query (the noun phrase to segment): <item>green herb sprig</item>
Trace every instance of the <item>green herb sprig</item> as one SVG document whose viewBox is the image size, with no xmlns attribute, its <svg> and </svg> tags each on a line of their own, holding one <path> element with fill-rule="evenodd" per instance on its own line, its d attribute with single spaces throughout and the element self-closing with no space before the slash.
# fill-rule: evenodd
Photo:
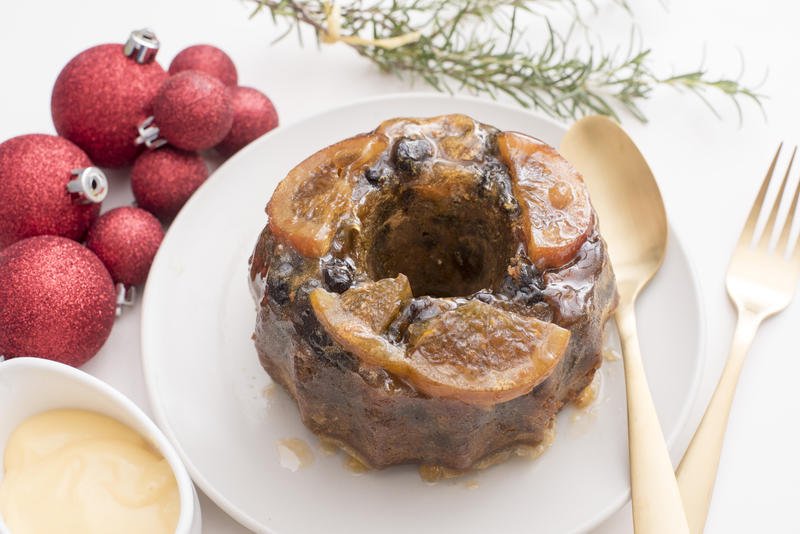
<svg viewBox="0 0 800 534">
<path fill-rule="evenodd" d="M 647 120 L 639 106 L 660 84 L 695 93 L 716 113 L 705 93 L 715 90 L 729 96 L 735 105 L 741 119 L 741 99 L 749 99 L 761 106 L 762 96 L 736 79 L 710 78 L 704 69 L 665 77 L 658 76 L 649 65 L 651 50 L 637 45 L 632 35 L 629 48 L 623 53 L 607 53 L 585 44 L 583 51 L 574 42 L 577 34 L 591 32 L 582 22 L 579 0 L 356 0 L 341 6 L 339 21 L 342 35 L 378 40 L 419 32 L 418 39 L 402 46 L 390 48 L 368 44 L 348 43 L 358 53 L 376 63 L 383 71 L 420 78 L 437 90 L 451 93 L 458 89 L 495 96 L 504 93 L 526 107 L 535 107 L 554 117 L 565 119 L 596 113 L 617 117 L 615 103 L 643 122 Z M 278 41 L 296 29 L 302 44 L 302 27 L 313 27 L 319 42 L 327 36 L 331 3 L 319 0 L 249 0 L 256 4 L 253 15 L 268 9 L 276 24 L 286 25 Z M 536 50 L 526 43 L 520 21 L 523 17 L 540 21 L 547 38 Z M 561 33 L 551 24 L 550 15 L 560 8 L 567 9 L 574 22 L 566 33 Z M 616 0 L 627 10 L 625 0 Z"/>
</svg>

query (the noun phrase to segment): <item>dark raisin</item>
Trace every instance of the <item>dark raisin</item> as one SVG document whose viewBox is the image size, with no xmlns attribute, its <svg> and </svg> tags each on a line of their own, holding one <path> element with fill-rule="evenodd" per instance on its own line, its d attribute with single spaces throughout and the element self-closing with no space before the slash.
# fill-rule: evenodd
<svg viewBox="0 0 800 534">
<path fill-rule="evenodd" d="M 491 162 L 484 165 L 481 175 L 481 190 L 486 194 L 495 196 L 503 209 L 512 216 L 517 216 L 520 212 L 519 204 L 513 194 L 513 190 L 509 173 L 507 167 L 499 162 Z"/>
<path fill-rule="evenodd" d="M 384 159 L 381 159 L 371 167 L 367 169 L 364 174 L 365 180 L 371 185 L 379 188 L 383 187 L 393 179 L 394 171 L 391 162 Z"/>
<path fill-rule="evenodd" d="M 353 283 L 353 274 L 354 268 L 351 262 L 338 258 L 329 258 L 322 261 L 322 271 L 324 283 L 329 290 L 338 293 L 342 293 L 351 287 Z"/>
<path fill-rule="evenodd" d="M 541 273 L 534 265 L 522 263 L 518 268 L 518 279 L 521 286 L 534 286 L 541 290 L 543 282 L 542 280 Z"/>
<path fill-rule="evenodd" d="M 423 296 L 411 300 L 399 313 L 389 326 L 387 332 L 388 336 L 391 340 L 396 342 L 401 340 L 406 333 L 410 324 L 420 321 L 426 320 L 441 314 L 444 310 L 444 303 L 440 300 L 435 302 L 430 296 Z"/>
<path fill-rule="evenodd" d="M 543 290 L 544 284 L 540 271 L 534 266 L 530 264 L 520 263 L 515 266 L 512 270 L 513 274 L 507 274 L 502 281 L 498 292 L 512 300 L 519 302 L 527 306 L 531 306 L 543 300 L 544 296 Z"/>
<path fill-rule="evenodd" d="M 485 290 L 474 293 L 473 298 L 487 304 L 492 304 L 496 300 L 493 295 Z"/>
<path fill-rule="evenodd" d="M 415 175 L 419 173 L 425 160 L 429 159 L 433 154 L 433 147 L 426 139 L 418 139 L 402 138 L 395 144 L 394 161 L 397 168 L 404 172 Z"/>
<path fill-rule="evenodd" d="M 290 300 L 290 278 L 295 268 L 289 262 L 282 262 L 277 265 L 272 266 L 269 270 L 267 278 L 267 282 L 269 298 L 274 302 L 280 305 L 284 304 Z"/>
<path fill-rule="evenodd" d="M 291 304 L 291 315 L 296 330 L 314 352 L 324 362 L 344 370 L 356 371 L 358 367 L 358 363 L 355 357 L 335 345 L 316 316 L 310 303 L 310 295 L 313 290 L 320 286 L 320 281 L 311 279 L 301 285 L 296 291 Z"/>
<path fill-rule="evenodd" d="M 381 180 L 382 174 L 379 169 L 373 168 L 368 168 L 365 172 L 365 177 L 367 181 L 374 185 L 379 185 Z"/>
<path fill-rule="evenodd" d="M 516 299 L 517 300 L 528 306 L 532 306 L 537 303 L 541 302 L 544 298 L 544 295 L 540 289 L 534 286 L 530 286 L 526 287 L 524 286 L 519 289 Z"/>
<path fill-rule="evenodd" d="M 319 352 L 321 352 L 332 344 L 330 339 L 317 319 L 310 304 L 310 293 L 320 285 L 319 280 L 311 279 L 300 286 L 297 290 L 291 305 L 292 309 L 292 316 L 299 334 L 307 341 L 312 348 Z"/>
</svg>

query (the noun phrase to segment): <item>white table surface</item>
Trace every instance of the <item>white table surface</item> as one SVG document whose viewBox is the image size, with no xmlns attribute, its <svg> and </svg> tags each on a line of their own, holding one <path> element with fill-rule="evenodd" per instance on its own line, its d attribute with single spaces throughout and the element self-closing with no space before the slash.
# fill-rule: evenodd
<svg viewBox="0 0 800 534">
<path fill-rule="evenodd" d="M 734 108 L 722 97 L 710 97 L 724 118 L 717 121 L 697 99 L 662 87 L 642 107 L 651 121 L 645 125 L 626 115 L 622 123 L 647 158 L 659 182 L 672 223 L 694 261 L 706 307 L 708 360 L 689 426 L 696 425 L 713 390 L 726 357 L 735 317 L 722 284 L 731 252 L 767 164 L 779 141 L 800 142 L 800 37 L 800 5 L 792 0 L 749 2 L 721 0 L 670 0 L 666 9 L 659 0 L 636 1 L 635 17 L 647 45 L 654 48 L 653 63 L 662 74 L 695 68 L 703 58 L 716 74 L 737 74 L 744 59 L 746 80 L 756 84 L 769 74 L 760 91 L 768 95 L 765 121 L 755 106 L 745 103 L 741 126 Z M 343 45 L 301 48 L 293 36 L 270 48 L 269 44 L 278 33 L 267 14 L 248 21 L 249 7 L 236 0 L 95 0 L 47 1 L 3 0 L 0 4 L 0 141 L 19 134 L 38 132 L 54 133 L 50 115 L 50 95 L 54 80 L 65 63 L 78 52 L 95 44 L 124 41 L 130 30 L 146 26 L 155 30 L 163 45 L 158 57 L 164 67 L 179 50 L 191 44 L 208 42 L 227 50 L 237 64 L 241 83 L 261 89 L 273 99 L 283 124 L 361 97 L 410 90 L 409 83 L 381 73 Z M 800 299 L 796 299 L 786 311 L 763 324 L 742 375 L 732 411 L 706 533 L 773 532 L 800 532 L 796 509 L 800 494 L 800 428 L 794 408 L 797 403 L 796 382 L 800 372 L 800 351 L 790 334 L 800 323 Z M 139 360 L 139 305 L 118 320 L 104 349 L 83 369 L 99 376 L 148 409 Z M 627 42 L 630 20 L 602 0 L 597 14 L 585 19 L 608 48 Z M 203 496 L 204 532 L 209 534 L 246 532 Z M 124 172 L 113 173 L 107 208 L 131 203 L 132 197 Z M 629 504 L 594 531 L 605 534 L 632 532 Z M 686 430 L 680 445 L 685 447 L 691 434 Z M 413 90 L 429 90 L 420 83 Z"/>
</svg>

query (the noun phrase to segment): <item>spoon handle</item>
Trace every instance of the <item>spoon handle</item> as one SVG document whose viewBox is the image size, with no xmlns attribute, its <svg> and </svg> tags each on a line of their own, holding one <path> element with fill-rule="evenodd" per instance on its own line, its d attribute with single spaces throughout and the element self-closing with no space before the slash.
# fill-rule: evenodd
<svg viewBox="0 0 800 534">
<path fill-rule="evenodd" d="M 762 319 L 745 309 L 741 309 L 730 350 L 729 357 L 711 400 L 676 473 L 679 486 L 692 534 L 702 534 L 706 521 L 717 473 L 724 436 L 735 391 L 746 354 Z"/>
<path fill-rule="evenodd" d="M 634 530 L 635 534 L 688 534 L 689 530 L 672 466 L 643 367 L 638 339 L 633 299 L 627 302 L 621 302 L 616 314 L 624 361 L 627 400 L 630 472 Z"/>
</svg>

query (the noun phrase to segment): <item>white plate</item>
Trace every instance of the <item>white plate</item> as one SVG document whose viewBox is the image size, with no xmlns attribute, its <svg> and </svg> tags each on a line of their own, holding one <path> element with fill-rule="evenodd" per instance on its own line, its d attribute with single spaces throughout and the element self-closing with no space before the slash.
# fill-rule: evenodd
<svg viewBox="0 0 800 534">
<path fill-rule="evenodd" d="M 377 126 L 382 120 L 399 116 L 428 116 L 458 112 L 506 130 L 527 132 L 557 146 L 565 130 L 562 126 L 524 110 L 476 99 L 414 94 L 370 99 L 312 117 L 267 134 L 220 167 L 183 208 L 168 232 L 150 272 L 143 304 L 142 347 L 145 379 L 156 420 L 175 445 L 198 486 L 225 511 L 251 530 L 281 534 L 386 532 L 391 533 L 556 533 L 586 531 L 618 509 L 629 496 L 624 384 L 621 361 L 605 361 L 601 370 L 603 385 L 598 401 L 585 411 L 568 408 L 559 415 L 556 443 L 537 460 L 517 458 L 479 473 L 431 485 L 421 481 L 414 466 L 403 466 L 358 476 L 344 466 L 343 454 L 328 457 L 317 447 L 318 441 L 302 424 L 292 400 L 261 370 L 251 338 L 256 314 L 247 286 L 247 260 L 266 219 L 264 207 L 278 181 L 304 157 L 331 143 Z M 701 361 L 703 319 L 695 279 L 683 250 L 673 234 L 663 268 L 642 296 L 637 310 L 645 365 L 664 432 L 671 446 L 683 426 L 697 388 Z M 277 440 L 296 437 L 303 439 L 315 452 L 315 463 L 294 472 L 281 466 Z"/>
</svg>

